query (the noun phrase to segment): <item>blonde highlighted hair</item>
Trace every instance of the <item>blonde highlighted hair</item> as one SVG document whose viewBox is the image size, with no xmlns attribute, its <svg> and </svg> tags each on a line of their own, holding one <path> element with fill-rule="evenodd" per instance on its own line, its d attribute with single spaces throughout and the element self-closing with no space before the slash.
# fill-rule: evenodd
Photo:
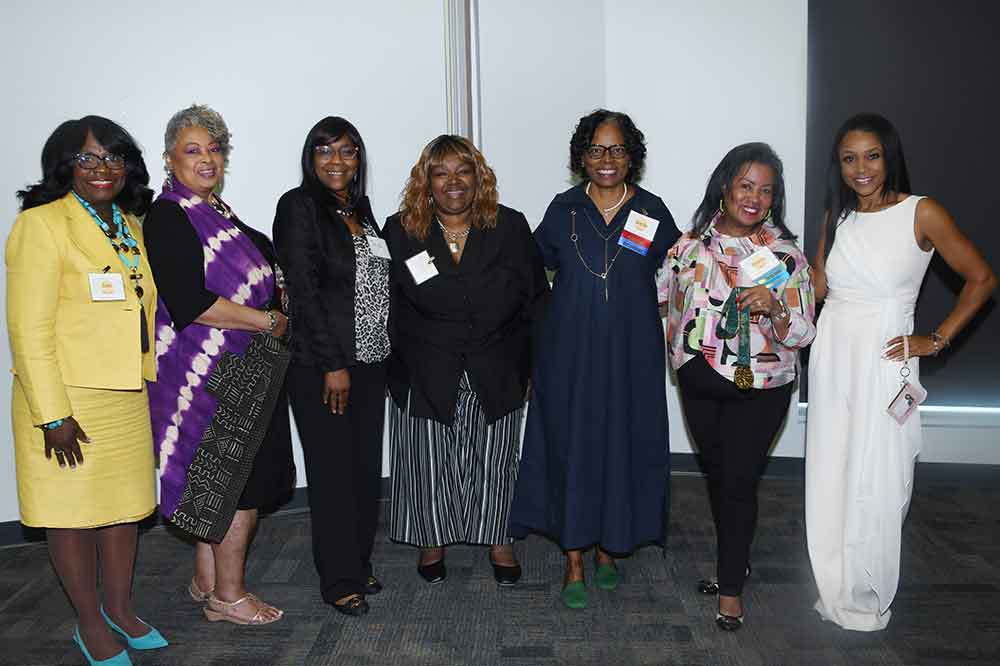
<svg viewBox="0 0 1000 666">
<path fill-rule="evenodd" d="M 402 194 L 402 202 L 400 210 L 401 224 L 409 236 L 421 241 L 426 240 L 434 221 L 435 208 L 430 188 L 430 174 L 432 169 L 451 157 L 458 157 L 461 161 L 474 166 L 476 174 L 476 193 L 471 212 L 471 224 L 477 228 L 493 228 L 496 224 L 498 201 L 495 173 L 487 164 L 481 152 L 466 138 L 454 135 L 441 135 L 430 142 L 423 150 L 417 162 L 412 168 Z"/>
</svg>

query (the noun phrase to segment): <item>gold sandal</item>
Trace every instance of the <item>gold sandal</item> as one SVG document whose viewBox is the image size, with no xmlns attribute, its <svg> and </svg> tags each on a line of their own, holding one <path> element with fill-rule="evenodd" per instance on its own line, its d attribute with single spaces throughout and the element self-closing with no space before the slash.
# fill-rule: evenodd
<svg viewBox="0 0 1000 666">
<path fill-rule="evenodd" d="M 219 599 L 210 593 L 203 611 L 206 618 L 211 622 L 224 621 L 239 625 L 264 625 L 280 620 L 283 616 L 283 611 L 263 602 L 253 594 L 249 593 L 234 602 L 226 602 Z M 235 612 L 236 607 L 248 601 L 257 603 L 257 611 L 251 618 L 242 617 Z M 272 619 L 265 618 L 264 611 L 269 608 L 277 611 L 277 616 Z"/>
<path fill-rule="evenodd" d="M 188 591 L 189 595 L 193 601 L 201 603 L 206 602 L 210 597 L 214 591 L 214 588 L 207 591 L 202 591 L 196 582 L 196 580 L 193 576 L 188 587 Z"/>
</svg>

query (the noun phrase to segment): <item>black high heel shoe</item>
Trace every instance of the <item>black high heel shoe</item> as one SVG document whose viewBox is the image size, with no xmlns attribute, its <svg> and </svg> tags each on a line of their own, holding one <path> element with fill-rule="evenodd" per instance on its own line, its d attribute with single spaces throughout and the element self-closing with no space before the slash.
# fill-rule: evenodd
<svg viewBox="0 0 1000 666">
<path fill-rule="evenodd" d="M 418 564 L 417 570 L 420 576 L 429 584 L 437 584 L 443 582 L 446 577 L 446 569 L 443 557 L 441 559 L 429 564 L 424 565 Z"/>
<path fill-rule="evenodd" d="M 713 579 L 703 579 L 698 581 L 697 585 L 697 589 L 700 594 L 707 595 L 717 595 L 720 589 L 717 580 Z M 746 571 L 745 578 L 746 580 L 750 577 L 752 569 L 748 566 Z"/>
<path fill-rule="evenodd" d="M 717 612 L 715 620 L 715 624 L 722 630 L 730 632 L 736 631 L 743 627 L 744 620 L 744 616 L 730 616 Z"/>
<path fill-rule="evenodd" d="M 517 563 L 510 565 L 503 565 L 495 562 L 490 554 L 489 559 L 492 567 L 495 580 L 498 585 L 504 587 L 510 587 L 515 585 L 519 580 L 522 574 L 521 566 Z"/>
</svg>

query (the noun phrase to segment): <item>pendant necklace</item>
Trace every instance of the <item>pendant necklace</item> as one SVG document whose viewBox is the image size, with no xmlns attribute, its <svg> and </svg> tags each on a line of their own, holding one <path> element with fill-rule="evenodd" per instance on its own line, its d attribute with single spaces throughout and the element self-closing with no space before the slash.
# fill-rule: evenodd
<svg viewBox="0 0 1000 666">
<path fill-rule="evenodd" d="M 608 241 L 618 230 L 618 228 L 614 229 L 609 236 L 605 237 L 598 232 L 595 226 L 595 231 L 604 241 L 604 271 L 599 273 L 592 269 L 582 255 L 578 242 L 578 235 L 576 231 L 576 210 L 572 208 L 570 212 L 571 218 L 571 230 L 570 239 L 573 244 L 579 259 L 581 263 L 587 271 L 596 277 L 604 281 L 604 287 L 605 303 L 609 301 L 607 278 L 623 248 L 620 244 L 617 249 L 609 264 L 608 257 L 608 249 L 607 245 Z"/>
<path fill-rule="evenodd" d="M 132 237 L 124 217 L 116 203 L 112 202 L 112 220 L 116 227 L 116 232 L 112 233 L 110 227 L 100 216 L 91 204 L 80 196 L 74 190 L 73 195 L 102 231 L 122 263 L 129 272 L 129 279 L 133 281 L 133 288 L 140 305 L 140 345 L 142 354 L 149 351 L 149 342 L 145 312 L 141 301 L 144 291 L 141 285 L 142 274 L 138 272 L 140 264 L 141 253 L 136 240 Z"/>
<path fill-rule="evenodd" d="M 453 231 L 444 226 L 435 216 L 435 220 L 444 234 L 449 249 L 453 255 L 458 255 L 461 249 L 459 241 L 465 238 L 469 235 L 471 229 L 471 225 L 467 226 L 464 230 L 458 231 Z"/>
<path fill-rule="evenodd" d="M 621 206 L 624 202 L 628 194 L 628 187 L 627 183 L 624 183 L 624 188 L 623 193 L 619 201 L 610 207 L 606 208 L 601 208 L 603 213 L 609 213 L 614 210 Z M 591 183 L 589 180 L 585 188 L 585 192 L 589 198 Z"/>
<path fill-rule="evenodd" d="M 208 202 L 211 207 L 225 219 L 231 219 L 232 215 L 232 211 L 227 204 L 226 204 L 216 195 L 213 193 L 209 195 Z"/>
</svg>

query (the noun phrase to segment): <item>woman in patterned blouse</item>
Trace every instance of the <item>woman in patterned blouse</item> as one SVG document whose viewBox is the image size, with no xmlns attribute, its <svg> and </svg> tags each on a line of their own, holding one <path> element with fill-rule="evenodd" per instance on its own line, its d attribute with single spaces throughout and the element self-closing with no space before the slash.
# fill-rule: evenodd
<svg viewBox="0 0 1000 666">
<path fill-rule="evenodd" d="M 682 236 L 669 253 L 659 280 L 660 302 L 669 302 L 667 341 L 670 364 L 677 373 L 685 416 L 708 478 L 711 505 L 717 531 L 718 581 L 700 581 L 700 592 L 720 595 L 716 623 L 722 630 L 736 630 L 743 625 L 742 587 L 749 570 L 749 555 L 757 514 L 757 487 L 772 443 L 787 413 L 798 366 L 798 351 L 814 339 L 814 295 L 807 260 L 784 222 L 785 194 L 781 161 L 767 144 L 751 143 L 733 148 L 711 174 L 703 201 L 694 215 L 692 231 Z"/>
</svg>

